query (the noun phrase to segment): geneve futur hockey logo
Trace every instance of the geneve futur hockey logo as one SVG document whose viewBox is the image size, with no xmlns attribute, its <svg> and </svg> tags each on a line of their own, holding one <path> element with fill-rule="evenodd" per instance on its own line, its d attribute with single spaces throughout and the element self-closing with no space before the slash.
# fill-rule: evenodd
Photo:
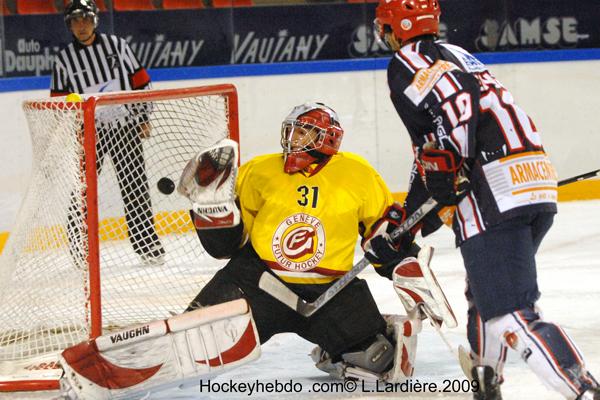
<svg viewBox="0 0 600 400">
<path fill-rule="evenodd" d="M 325 246 L 325 234 L 322 223 L 318 218 L 302 213 L 297 213 L 288 217 L 278 226 L 273 237 L 272 244 L 272 251 L 276 261 L 282 267 L 288 270 L 298 272 L 307 271 L 315 268 L 324 256 Z"/>
</svg>

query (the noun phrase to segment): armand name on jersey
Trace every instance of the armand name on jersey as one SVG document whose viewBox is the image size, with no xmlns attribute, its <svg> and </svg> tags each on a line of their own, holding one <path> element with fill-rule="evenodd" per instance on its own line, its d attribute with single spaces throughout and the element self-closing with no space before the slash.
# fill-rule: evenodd
<svg viewBox="0 0 600 400">
<path fill-rule="evenodd" d="M 484 165 L 483 170 L 500 212 L 527 205 L 553 202 L 557 202 L 557 173 L 544 152 L 525 152 L 503 158 Z"/>
</svg>

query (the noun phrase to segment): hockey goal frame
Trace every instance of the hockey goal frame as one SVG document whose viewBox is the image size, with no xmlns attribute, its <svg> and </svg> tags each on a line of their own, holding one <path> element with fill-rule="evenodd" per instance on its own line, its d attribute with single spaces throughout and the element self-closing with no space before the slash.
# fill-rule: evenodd
<svg viewBox="0 0 600 400">
<path fill-rule="evenodd" d="M 238 99 L 236 87 L 231 84 L 214 85 L 184 88 L 145 90 L 147 91 L 120 92 L 86 96 L 86 101 L 74 103 L 63 103 L 64 109 L 83 111 L 84 128 L 83 133 L 83 148 L 85 155 L 85 178 L 87 186 L 85 193 L 87 207 L 87 214 L 85 218 L 87 227 L 88 245 L 87 263 L 89 268 L 89 313 L 90 339 L 102 335 L 102 303 L 100 261 L 100 247 L 98 201 L 98 177 L 96 169 L 96 136 L 95 113 L 98 106 L 106 106 L 186 98 L 200 96 L 219 95 L 227 98 L 227 124 L 229 132 L 229 137 L 237 142 L 239 151 L 239 128 Z M 55 390 L 59 389 L 59 383 L 58 379 L 29 379 L 6 381 L 0 381 L 0 392 Z M 61 105 L 53 101 L 45 101 L 24 101 L 24 105 L 37 110 L 60 109 Z M 57 369 L 59 365 L 55 361 L 39 362 L 38 369 Z"/>
</svg>

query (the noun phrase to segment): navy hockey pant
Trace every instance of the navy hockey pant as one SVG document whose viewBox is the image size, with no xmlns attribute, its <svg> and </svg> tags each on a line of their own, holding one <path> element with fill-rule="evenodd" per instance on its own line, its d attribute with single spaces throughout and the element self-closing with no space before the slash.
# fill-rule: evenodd
<svg viewBox="0 0 600 400">
<path fill-rule="evenodd" d="M 485 231 L 465 241 L 460 247 L 467 273 L 468 286 L 475 305 L 484 321 L 518 310 L 532 306 L 540 296 L 537 283 L 535 255 L 542 240 L 552 225 L 554 214 L 550 213 L 540 213 L 538 214 L 518 217 L 489 228 Z"/>
</svg>

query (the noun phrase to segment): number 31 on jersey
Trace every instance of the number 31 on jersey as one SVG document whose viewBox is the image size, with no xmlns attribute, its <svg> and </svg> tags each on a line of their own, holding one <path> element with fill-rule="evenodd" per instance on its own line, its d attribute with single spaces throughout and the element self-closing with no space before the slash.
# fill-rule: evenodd
<svg viewBox="0 0 600 400">
<path fill-rule="evenodd" d="M 300 195 L 300 198 L 296 201 L 299 205 L 304 207 L 309 206 L 316 209 L 318 202 L 319 187 L 317 186 L 308 187 L 304 185 L 297 187 L 297 191 Z"/>
</svg>

